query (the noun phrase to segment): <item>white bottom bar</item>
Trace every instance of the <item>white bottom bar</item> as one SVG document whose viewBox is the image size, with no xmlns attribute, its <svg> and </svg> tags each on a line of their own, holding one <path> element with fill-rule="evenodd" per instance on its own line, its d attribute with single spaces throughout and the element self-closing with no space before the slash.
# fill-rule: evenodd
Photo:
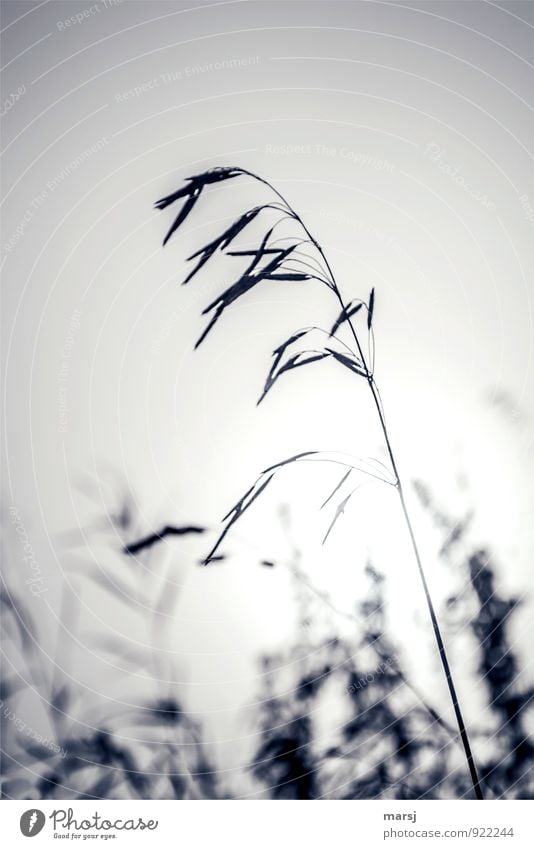
<svg viewBox="0 0 534 849">
<path fill-rule="evenodd" d="M 293 846 L 308 849 L 324 849 L 335 843 L 337 849 L 412 846 L 428 849 L 433 846 L 482 847 L 488 846 L 515 849 L 530 849 L 534 846 L 533 803 L 528 801 L 475 802 L 471 801 L 386 802 L 346 801 L 287 802 L 255 801 L 40 801 L 33 805 L 29 801 L 4 801 L 0 807 L 2 842 L 5 847 L 29 846 L 28 840 L 35 836 L 35 847 L 71 845 L 121 846 L 138 845 L 148 846 L 231 847 L 235 849 L 288 849 Z M 26 835 L 31 820 L 33 834 Z"/>
</svg>

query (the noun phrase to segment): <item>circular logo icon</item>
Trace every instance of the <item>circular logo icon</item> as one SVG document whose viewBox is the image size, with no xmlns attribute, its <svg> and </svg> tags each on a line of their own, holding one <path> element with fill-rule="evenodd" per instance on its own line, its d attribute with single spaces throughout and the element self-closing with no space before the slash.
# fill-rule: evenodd
<svg viewBox="0 0 534 849">
<path fill-rule="evenodd" d="M 32 837 L 38 834 L 43 828 L 45 824 L 45 815 L 41 810 L 35 809 L 30 809 L 23 813 L 20 819 L 20 828 L 23 835 L 27 837 Z"/>
</svg>

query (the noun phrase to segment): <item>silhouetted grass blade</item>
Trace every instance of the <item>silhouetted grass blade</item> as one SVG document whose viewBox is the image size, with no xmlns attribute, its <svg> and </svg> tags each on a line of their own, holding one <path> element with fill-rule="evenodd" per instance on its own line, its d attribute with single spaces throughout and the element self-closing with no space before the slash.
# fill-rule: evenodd
<svg viewBox="0 0 534 849">
<path fill-rule="evenodd" d="M 183 282 L 185 284 L 190 281 L 213 255 L 218 249 L 222 251 L 226 249 L 232 242 L 244 229 L 247 225 L 253 221 L 262 210 L 272 208 L 271 204 L 266 204 L 247 211 L 219 236 L 208 244 L 188 257 L 188 261 L 199 257 L 198 263 L 188 275 Z M 250 252 L 228 252 L 228 255 L 250 255 Z"/>
<path fill-rule="evenodd" d="M 319 328 L 312 327 L 299 331 L 274 350 L 273 355 L 274 359 L 267 377 L 263 391 L 257 403 L 259 405 L 281 375 L 298 367 L 327 358 L 332 357 L 353 372 L 363 376 L 367 375 L 359 359 L 327 346 L 322 350 L 312 349 L 301 351 L 289 357 L 285 363 L 283 360 L 284 356 L 291 345 L 308 334 L 315 333 Z"/>
<path fill-rule="evenodd" d="M 290 457 L 280 462 L 269 467 L 262 472 L 262 475 L 267 474 L 272 471 L 277 470 L 300 459 L 314 455 L 316 455 L 321 452 L 315 451 L 306 451 Z"/>
<path fill-rule="evenodd" d="M 294 369 L 326 358 L 330 356 L 330 352 L 323 352 L 303 351 L 293 356 L 275 372 L 275 365 L 271 370 L 267 378 L 264 390 L 257 403 L 258 406 L 262 401 L 280 376 L 285 373 Z"/>
<path fill-rule="evenodd" d="M 306 281 L 311 279 L 311 275 L 301 272 L 280 272 L 276 273 L 267 274 L 264 279 L 281 281 L 294 282 Z"/>
<path fill-rule="evenodd" d="M 247 498 L 251 495 L 260 479 L 261 479 L 261 474 L 260 477 L 246 493 L 242 497 L 228 512 L 223 518 L 222 521 L 226 521 L 234 513 L 240 513 L 245 502 Z"/>
<path fill-rule="evenodd" d="M 231 251 L 226 251 L 226 256 L 237 257 L 246 257 L 250 256 L 255 257 L 258 255 L 258 249 L 239 250 Z M 268 255 L 279 254 L 279 248 L 271 248 L 263 247 L 263 255 Z"/>
<path fill-rule="evenodd" d="M 256 267 L 264 257 L 268 239 L 272 230 L 272 228 L 266 235 L 257 250 L 253 255 L 252 260 L 242 276 L 201 311 L 203 315 L 216 310 L 214 315 L 196 343 L 194 348 L 198 348 L 221 316 L 225 309 L 263 280 L 287 280 L 300 281 L 309 279 L 309 275 L 290 271 L 281 271 L 284 260 L 289 256 L 294 249 L 294 244 L 284 249 L 277 249 L 272 259 L 260 268 Z"/>
<path fill-rule="evenodd" d="M 334 526 L 340 517 L 344 512 L 346 506 L 352 494 L 351 492 L 338 506 L 335 513 L 334 517 L 323 539 L 322 544 L 324 545 Z"/>
<path fill-rule="evenodd" d="M 204 533 L 206 529 L 200 526 L 175 526 L 167 525 L 160 531 L 149 535 L 139 540 L 124 547 L 123 552 L 128 555 L 134 555 L 143 550 L 152 546 L 170 536 L 181 536 L 191 534 L 200 534 Z"/>
<path fill-rule="evenodd" d="M 367 319 L 367 325 L 369 331 L 371 328 L 373 316 L 375 299 L 375 292 L 374 288 L 372 288 L 369 299 Z"/>
<path fill-rule="evenodd" d="M 163 246 L 167 245 L 166 244 L 173 234 L 186 219 L 194 207 L 200 195 L 200 189 L 196 189 L 185 202 L 166 235 L 163 241 Z"/>
<path fill-rule="evenodd" d="M 180 199 L 187 198 L 164 239 L 163 246 L 186 219 L 194 207 L 204 187 L 242 174 L 242 169 L 230 167 L 221 167 L 211 169 L 198 175 L 186 178 L 188 185 L 158 200 L 155 205 L 158 209 L 163 210 Z"/>
<path fill-rule="evenodd" d="M 256 285 L 260 280 L 297 281 L 308 279 L 322 280 L 335 295 L 341 312 L 330 333 L 331 338 L 344 321 L 349 322 L 357 353 L 346 346 L 346 350 L 340 351 L 333 347 L 316 347 L 286 357 L 289 341 L 274 353 L 275 360 L 270 370 L 260 402 L 279 376 L 309 363 L 331 357 L 367 382 L 372 402 L 377 414 L 405 522 L 410 538 L 414 556 L 425 595 L 434 634 L 456 718 L 475 795 L 479 799 L 484 799 L 439 625 L 428 586 L 414 531 L 397 468 L 379 392 L 373 377 L 374 363 L 374 351 L 371 347 L 372 335 L 369 341 L 370 368 L 366 363 L 361 342 L 350 318 L 360 309 L 359 303 L 346 305 L 324 251 L 302 220 L 280 192 L 267 180 L 245 169 L 218 168 L 188 179 L 188 186 L 160 201 L 157 205 L 162 209 L 176 200 L 185 199 L 183 206 L 168 234 L 165 242 L 189 215 L 205 185 L 240 174 L 247 175 L 272 192 L 276 196 L 282 216 L 266 234 L 244 274 L 205 310 L 204 314 L 215 311 L 209 324 L 198 341 L 197 347 L 220 317 L 224 309 Z M 319 253 L 320 275 L 296 272 L 293 265 L 303 261 L 293 256 L 291 266 L 283 264 L 304 241 Z M 304 233 L 305 239 L 300 238 L 277 253 L 273 251 L 274 245 L 269 243 L 274 227 L 290 218 Z M 230 514 L 228 523 L 205 561 L 207 563 L 231 527 L 262 491 L 271 479 L 254 485 L 247 500 L 242 500 Z M 375 303 L 375 292 L 372 288 L 367 306 L 367 331 L 371 333 Z M 343 511 L 348 498 L 339 505 L 324 542 Z M 389 787 L 385 765 L 381 766 L 384 776 L 377 777 L 381 790 Z M 354 787 L 354 793 L 358 796 L 360 789 Z M 200 255 L 202 261 L 206 256 L 205 252 Z M 306 798 L 315 795 L 311 791 Z M 278 241 L 287 241 L 286 236 Z"/>
<path fill-rule="evenodd" d="M 206 307 L 201 313 L 204 315 L 216 308 L 220 306 L 220 313 L 223 310 L 256 285 L 262 278 L 260 274 L 256 275 L 244 275 L 227 289 Z"/>
<path fill-rule="evenodd" d="M 327 347 L 326 351 L 333 356 L 335 360 L 346 367 L 353 372 L 364 377 L 366 376 L 366 372 L 359 362 L 352 357 Z"/>
<path fill-rule="evenodd" d="M 185 198 L 191 195 L 193 190 L 194 184 L 193 182 L 194 178 L 186 178 L 189 182 L 189 184 L 169 195 L 162 198 L 155 202 L 155 207 L 160 210 L 164 209 L 169 205 L 180 199 Z"/>
<path fill-rule="evenodd" d="M 344 475 L 334 489 L 327 498 L 322 504 L 320 509 L 323 509 L 329 502 L 333 497 L 339 490 L 348 478 L 352 471 L 350 468 Z"/>
<path fill-rule="evenodd" d="M 226 526 L 219 536 L 215 544 L 203 562 L 203 565 L 208 565 L 211 561 L 213 556 L 233 525 L 254 502 L 265 489 L 271 481 L 274 475 L 270 475 L 259 487 L 256 483 L 249 492 L 249 497 L 247 502 L 243 498 L 234 509 L 234 514 L 229 520 Z"/>
<path fill-rule="evenodd" d="M 342 309 L 336 321 L 332 327 L 330 331 L 330 336 L 334 336 L 336 332 L 342 324 L 350 318 L 351 318 L 360 310 L 363 305 L 360 300 L 354 307 L 354 302 L 351 302 Z"/>
<path fill-rule="evenodd" d="M 216 555 L 212 555 L 210 558 L 210 563 L 221 562 L 222 562 L 227 559 L 227 556 L 222 554 L 218 554 Z M 205 562 L 205 558 L 203 558 L 198 561 L 198 565 L 206 565 Z"/>
</svg>

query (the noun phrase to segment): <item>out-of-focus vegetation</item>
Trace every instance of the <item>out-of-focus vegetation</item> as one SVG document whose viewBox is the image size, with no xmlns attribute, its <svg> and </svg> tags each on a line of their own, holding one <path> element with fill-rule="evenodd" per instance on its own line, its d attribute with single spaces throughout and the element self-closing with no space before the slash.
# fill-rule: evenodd
<svg viewBox="0 0 534 849">
<path fill-rule="evenodd" d="M 402 651 L 388 627 L 388 611 L 384 600 L 385 578 L 370 563 L 365 567 L 368 589 L 354 613 L 354 637 L 340 635 L 326 595 L 313 591 L 296 562 L 293 571 L 299 619 L 298 638 L 285 651 L 259 659 L 259 705 L 253 718 L 259 742 L 249 763 L 243 765 L 240 783 L 246 796 L 279 799 L 434 799 L 471 798 L 473 791 L 455 730 L 419 692 L 403 668 Z M 62 662 L 47 673 L 39 641 L 39 626 L 20 592 L 15 559 L 4 558 L 2 598 L 3 659 L 1 685 L 2 756 L 2 797 L 31 799 L 52 798 L 224 798 L 233 796 L 223 768 L 219 772 L 206 754 L 202 724 L 181 706 L 178 693 L 162 681 L 151 654 L 135 654 L 117 638 L 101 635 L 98 639 L 119 666 L 152 679 L 145 702 L 125 712 L 105 693 L 89 692 L 74 684 Z M 510 639 L 510 626 L 519 602 L 496 591 L 496 567 L 489 552 L 469 543 L 469 521 L 455 521 L 437 508 L 427 487 L 418 483 L 418 497 L 444 538 L 440 555 L 450 570 L 452 591 L 441 612 L 442 620 L 471 634 L 478 647 L 478 677 L 493 724 L 470 729 L 488 798 L 532 798 L 534 794 L 534 751 L 528 732 L 534 690 L 524 684 L 519 656 Z M 77 570 L 81 582 L 99 581 L 121 617 L 129 580 L 134 582 L 138 600 L 143 599 L 143 573 L 131 571 L 128 555 L 124 555 L 124 574 L 95 573 L 91 567 Z M 151 634 L 155 609 L 144 603 L 135 604 L 130 593 L 127 604 Z M 114 521 L 126 544 L 133 541 L 134 524 Z M 27 715 L 41 718 L 33 725 Z M 48 730 L 37 735 L 35 725 Z"/>
</svg>

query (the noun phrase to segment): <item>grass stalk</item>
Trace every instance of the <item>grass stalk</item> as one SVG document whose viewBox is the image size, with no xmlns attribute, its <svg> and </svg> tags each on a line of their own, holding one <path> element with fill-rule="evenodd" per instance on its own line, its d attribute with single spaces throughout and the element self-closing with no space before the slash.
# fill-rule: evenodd
<svg viewBox="0 0 534 849">
<path fill-rule="evenodd" d="M 428 585 L 412 523 L 406 502 L 403 488 L 385 419 L 379 394 L 373 375 L 366 362 L 363 350 L 352 321 L 349 317 L 347 320 L 360 357 L 365 367 L 366 379 L 378 416 L 381 430 L 394 476 L 403 516 L 410 540 L 419 575 L 422 585 L 437 647 L 454 711 L 464 752 L 472 783 L 475 797 L 483 801 L 484 797 L 465 722 L 463 716 L 439 623 Z M 329 273 L 333 288 L 341 308 L 345 310 L 346 306 L 327 258 L 321 246 L 313 237 L 305 224 L 280 193 L 267 181 L 262 178 L 257 178 L 271 188 L 294 215 L 320 254 Z"/>
<path fill-rule="evenodd" d="M 455 716 L 475 796 L 481 801 L 484 797 L 439 623 L 428 585 L 390 438 L 379 391 L 373 376 L 373 354 L 367 362 L 353 319 L 362 306 L 367 308 L 367 328 L 370 335 L 374 302 L 374 289 L 367 304 L 360 302 L 356 305 L 345 303 L 326 255 L 301 218 L 284 197 L 268 180 L 246 169 L 232 167 L 215 169 L 187 179 L 188 185 L 157 202 L 156 207 L 163 209 L 179 200 L 185 202 L 165 238 L 164 244 L 189 215 L 205 187 L 240 176 L 247 176 L 268 188 L 279 200 L 248 211 L 217 239 L 188 258 L 197 260 L 197 265 L 184 281 L 188 282 L 217 251 L 225 251 L 237 236 L 263 210 L 274 211 L 283 215 L 267 232 L 257 251 L 241 251 L 227 252 L 231 256 L 253 256 L 249 267 L 235 283 L 202 312 L 213 314 L 196 346 L 200 345 L 228 306 L 262 280 L 282 280 L 294 282 L 306 280 L 316 280 L 328 286 L 334 294 L 342 313 L 327 338 L 332 338 L 341 323 L 346 322 L 356 347 L 353 358 L 327 347 L 320 351 L 314 349 L 304 352 L 304 358 L 292 357 L 279 370 L 278 374 L 331 355 L 358 376 L 365 377 L 376 410 L 402 512 L 425 596 L 433 631 Z M 231 518 L 216 544 L 204 562 L 210 562 L 218 546 L 232 526 L 269 483 L 273 475 L 249 491 L 226 518 Z M 306 237 L 287 248 L 275 247 L 276 243 L 269 240 L 276 226 L 287 219 L 292 220 L 301 228 Z M 275 364 L 267 381 L 261 401 L 278 376 L 275 371 L 289 345 L 308 333 L 308 329 L 304 329 L 293 336 L 274 352 Z M 324 265 L 319 274 L 313 265 L 303 261 L 298 250 L 305 242 L 317 251 Z M 288 260 L 297 261 L 299 269 L 305 266 L 306 272 L 296 271 L 287 265 Z M 305 455 L 297 455 L 265 472 L 270 472 Z M 260 260 L 268 262 L 261 268 Z"/>
</svg>

